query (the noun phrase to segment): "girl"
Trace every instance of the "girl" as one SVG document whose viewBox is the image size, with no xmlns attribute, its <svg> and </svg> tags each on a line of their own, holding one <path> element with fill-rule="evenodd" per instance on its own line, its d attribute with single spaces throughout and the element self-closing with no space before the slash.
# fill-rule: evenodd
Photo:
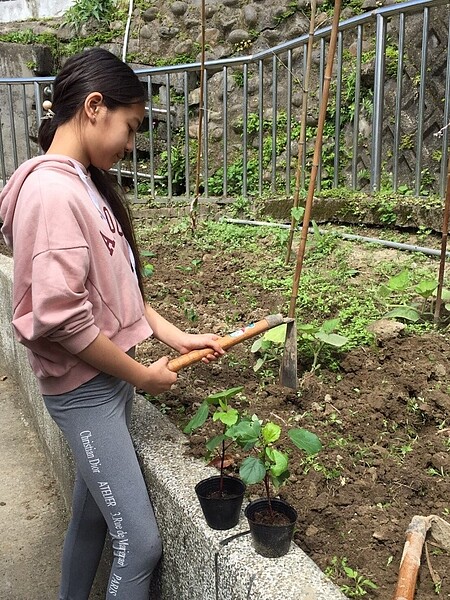
<svg viewBox="0 0 450 600">
<path fill-rule="evenodd" d="M 140 263 L 130 217 L 119 193 L 106 172 L 133 147 L 134 137 L 145 115 L 145 89 L 131 68 L 107 51 L 96 48 L 70 58 L 54 81 L 53 103 L 39 129 L 39 142 L 45 154 L 21 164 L 0 195 L 0 216 L 4 238 L 13 249 L 14 261 L 13 327 L 20 342 L 25 345 L 48 410 L 70 444 L 77 465 L 72 514 L 63 550 L 60 600 L 87 600 L 102 552 L 107 529 L 111 537 L 114 555 L 106 599 L 148 600 L 150 576 L 161 555 L 161 544 L 153 511 L 127 428 L 135 386 L 153 395 L 169 389 L 176 379 L 165 356 L 147 367 L 134 360 L 134 346 L 151 335 L 182 354 L 197 348 L 211 347 L 207 362 L 223 353 L 216 336 L 185 334 L 144 303 Z"/>
</svg>

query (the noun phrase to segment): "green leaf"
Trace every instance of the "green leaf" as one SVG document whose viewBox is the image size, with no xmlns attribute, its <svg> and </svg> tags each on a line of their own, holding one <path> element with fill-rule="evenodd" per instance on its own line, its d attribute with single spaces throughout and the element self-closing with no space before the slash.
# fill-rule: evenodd
<svg viewBox="0 0 450 600">
<path fill-rule="evenodd" d="M 323 332 L 319 332 L 314 336 L 324 343 L 328 345 L 333 346 L 338 348 L 343 346 L 349 341 L 347 337 L 337 334 L 332 333 L 328 334 Z"/>
<path fill-rule="evenodd" d="M 277 425 L 271 422 L 269 422 L 263 427 L 262 432 L 263 440 L 265 444 L 269 444 L 274 442 L 278 440 L 281 434 L 281 428 Z"/>
<path fill-rule="evenodd" d="M 251 352 L 254 353 L 258 352 L 260 349 L 262 344 L 262 340 L 263 339 L 259 338 L 258 339 L 254 341 L 251 347 Z"/>
<path fill-rule="evenodd" d="M 276 489 L 280 488 L 289 477 L 290 473 L 288 469 L 286 469 L 286 470 L 279 475 L 280 476 L 275 476 L 275 475 L 271 473 L 271 480 L 273 485 Z"/>
<path fill-rule="evenodd" d="M 300 324 L 296 326 L 298 330 L 299 331 L 306 334 L 313 334 L 317 333 L 320 329 L 316 326 L 312 324 Z"/>
<path fill-rule="evenodd" d="M 316 241 L 320 241 L 322 237 L 322 235 L 318 226 L 316 222 L 314 221 L 312 221 L 312 225 L 314 236 L 316 240 Z"/>
<path fill-rule="evenodd" d="M 305 211 L 304 207 L 293 207 L 291 210 L 291 215 L 294 220 L 298 222 L 299 221 L 302 219 Z"/>
<path fill-rule="evenodd" d="M 267 455 L 273 463 L 270 467 L 270 471 L 273 476 L 278 477 L 286 471 L 288 467 L 288 458 L 287 454 L 283 453 L 276 449 L 271 448 L 267 448 L 266 453 Z"/>
<path fill-rule="evenodd" d="M 254 457 L 247 457 L 243 462 L 240 468 L 239 474 L 242 480 L 248 485 L 255 484 L 260 482 L 264 479 L 266 472 L 263 462 L 259 459 Z"/>
<path fill-rule="evenodd" d="M 414 288 L 417 293 L 424 298 L 429 298 L 438 287 L 438 283 L 434 280 L 425 280 L 420 282 Z"/>
<path fill-rule="evenodd" d="M 383 283 L 379 288 L 379 293 L 382 298 L 386 298 L 390 296 L 392 292 L 392 290 L 385 285 Z"/>
<path fill-rule="evenodd" d="M 261 341 L 261 352 L 266 353 L 266 352 L 271 350 L 274 343 L 271 341 L 263 337 Z"/>
<path fill-rule="evenodd" d="M 235 424 L 239 418 L 239 414 L 237 410 L 233 408 L 231 408 L 225 412 L 220 410 L 216 411 L 213 415 L 213 422 L 218 420 L 229 427 Z"/>
<path fill-rule="evenodd" d="M 341 321 L 337 318 L 333 319 L 325 320 L 322 325 L 320 329 L 322 332 L 327 333 L 332 333 L 339 326 L 340 322 Z"/>
<path fill-rule="evenodd" d="M 256 362 L 253 368 L 254 371 L 256 372 L 264 365 L 265 361 L 265 359 L 261 357 L 260 356 Z"/>
<path fill-rule="evenodd" d="M 389 279 L 387 285 L 391 290 L 396 291 L 405 291 L 410 285 L 410 276 L 408 271 L 404 270 L 395 276 Z"/>
<path fill-rule="evenodd" d="M 356 575 L 355 571 L 349 567 L 345 565 L 341 565 L 343 566 L 343 569 L 347 577 L 348 577 L 351 579 L 355 579 L 355 575 Z"/>
<path fill-rule="evenodd" d="M 209 404 L 218 404 L 221 399 L 227 399 L 227 400 L 243 390 L 243 385 L 238 387 L 230 388 L 229 389 L 212 394 L 207 397 L 206 400 Z"/>
<path fill-rule="evenodd" d="M 200 406 L 197 411 L 188 423 L 183 430 L 184 433 L 189 434 L 196 429 L 202 426 L 205 422 L 208 416 L 209 412 L 209 406 L 206 399 Z"/>
<path fill-rule="evenodd" d="M 143 257 L 147 257 L 151 258 L 156 257 L 156 253 L 152 251 L 146 250 L 145 250 L 141 252 L 141 254 Z"/>
<path fill-rule="evenodd" d="M 258 420 L 243 420 L 228 429 L 226 433 L 227 437 L 235 440 L 239 445 L 243 446 L 247 449 L 249 449 L 255 445 L 259 438 L 261 426 Z"/>
<path fill-rule="evenodd" d="M 447 288 L 442 288 L 441 295 L 442 300 L 444 303 L 450 301 L 450 290 L 446 289 Z M 434 290 L 432 295 L 435 297 L 437 297 L 437 290 L 438 289 Z"/>
<path fill-rule="evenodd" d="M 411 307 L 405 306 L 399 306 L 390 311 L 383 316 L 386 318 L 399 318 L 407 320 L 413 322 L 417 322 L 420 318 L 420 313 L 415 309 Z"/>
<path fill-rule="evenodd" d="M 284 344 L 286 337 L 286 332 L 287 324 L 282 324 L 275 327 L 265 332 L 263 337 L 265 341 L 269 341 L 276 344 Z"/>
<path fill-rule="evenodd" d="M 149 277 L 153 275 L 154 271 L 154 265 L 150 263 L 146 263 L 143 267 L 143 276 L 145 277 Z"/>
<path fill-rule="evenodd" d="M 209 440 L 206 444 L 206 448 L 207 448 L 209 452 L 213 452 L 223 441 L 223 440 L 227 438 L 222 434 L 215 436 Z"/>
<path fill-rule="evenodd" d="M 297 448 L 303 450 L 309 455 L 315 454 L 322 449 L 322 445 L 320 439 L 314 433 L 304 429 L 300 428 L 296 428 L 288 431 L 288 435 L 291 440 Z"/>
</svg>

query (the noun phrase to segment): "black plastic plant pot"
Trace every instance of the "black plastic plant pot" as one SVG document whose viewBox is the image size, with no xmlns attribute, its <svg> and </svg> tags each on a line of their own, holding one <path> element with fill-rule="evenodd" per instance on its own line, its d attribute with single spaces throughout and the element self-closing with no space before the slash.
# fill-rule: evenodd
<svg viewBox="0 0 450 600">
<path fill-rule="evenodd" d="M 195 491 L 199 500 L 203 513 L 208 525 L 213 529 L 220 530 L 230 529 L 239 523 L 240 512 L 246 487 L 240 479 L 228 476 L 224 476 L 222 494 L 220 491 L 220 476 L 214 476 L 201 481 L 195 486 Z"/>
<path fill-rule="evenodd" d="M 273 558 L 277 558 L 285 555 L 289 550 L 292 539 L 297 516 L 297 512 L 291 505 L 284 501 L 279 499 L 272 499 L 271 503 L 275 518 L 275 522 L 271 523 L 268 499 L 259 499 L 249 503 L 245 510 L 245 515 L 248 519 L 253 545 L 257 553 L 264 557 Z"/>
</svg>

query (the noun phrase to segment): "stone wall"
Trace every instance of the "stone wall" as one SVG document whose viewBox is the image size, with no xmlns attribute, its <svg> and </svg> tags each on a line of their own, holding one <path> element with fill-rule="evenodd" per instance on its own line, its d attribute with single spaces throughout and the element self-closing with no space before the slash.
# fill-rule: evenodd
<svg viewBox="0 0 450 600">
<path fill-rule="evenodd" d="M 309 27 L 309 0 L 281 0 L 275 4 L 272 0 L 208 0 L 206 7 L 206 61 L 256 53 L 273 47 L 282 42 L 307 34 Z M 118 37 L 106 47 L 121 56 L 125 43 L 129 63 L 136 67 L 200 62 L 201 9 L 199 0 L 175 0 L 164 4 L 151 0 L 144 8 L 135 7 L 128 38 L 124 40 L 124 21 L 112 21 L 109 27 Z M 425 120 L 421 171 L 428 172 L 428 186 L 435 184 L 440 167 L 439 161 L 440 143 L 434 134 L 444 124 L 442 120 L 448 33 L 437 8 L 431 12 L 428 81 L 425 94 Z M 406 34 L 404 92 L 401 110 L 401 145 L 402 157 L 399 165 L 400 181 L 413 185 L 417 163 L 415 136 L 417 129 L 417 102 L 420 78 L 422 20 L 408 17 Z M 270 59 L 265 62 L 269 76 L 264 81 L 264 119 L 271 121 L 276 109 L 283 111 L 291 103 L 293 118 L 300 120 L 302 97 L 303 60 L 301 50 L 295 50 L 292 55 L 293 89 L 289 92 L 286 54 L 278 58 L 277 105 L 275 110 L 271 103 L 273 88 L 270 78 Z M 208 118 L 210 173 L 220 167 L 222 161 L 223 119 L 223 72 L 211 68 L 208 72 Z M 236 76 L 242 75 L 237 67 L 228 79 L 228 141 L 230 162 L 242 152 L 242 88 Z M 383 138 L 386 174 L 392 172 L 392 153 L 396 105 L 396 74 L 387 74 L 386 81 Z M 363 107 L 361 112 L 358 169 L 362 188 L 369 183 L 371 166 L 371 108 Z M 181 75 L 171 76 L 171 90 L 166 89 L 166 80 L 164 75 L 152 77 L 152 92 L 156 106 L 164 107 L 168 94 L 184 98 L 184 84 Z M 199 75 L 193 71 L 188 77 L 190 118 L 188 136 L 195 145 L 198 135 Z M 318 65 L 320 56 L 318 44 L 313 52 L 313 71 L 309 92 L 308 121 L 313 127 L 317 122 L 319 106 Z M 52 22 L 33 22 L 32 28 L 35 33 L 53 32 L 64 43 L 73 39 L 75 31 L 56 20 Z M 174 114 L 172 137 L 173 146 L 184 152 L 184 105 L 173 101 Z M 256 66 L 249 67 L 248 111 L 255 113 L 259 107 L 259 77 Z M 20 76 L 25 67 L 16 57 L 12 65 L 6 65 L 0 47 L 0 76 Z M 157 162 L 165 148 L 165 117 L 155 117 L 156 128 L 155 137 L 160 145 L 155 148 Z M 369 60 L 363 66 L 362 88 L 370 92 L 374 77 L 374 62 Z M 353 142 L 352 125 L 344 127 L 342 134 L 344 153 L 351 155 Z M 51 74 L 58 65 L 36 59 L 35 75 Z M 374 50 L 374 29 L 368 26 L 364 31 L 364 51 Z M 355 57 L 355 33 L 345 33 L 345 50 Z M 366 12 L 393 1 L 364 0 L 361 9 Z M 324 3 L 319 1 L 316 27 L 328 25 L 331 18 L 319 7 Z M 277 174 L 281 179 L 286 168 L 286 151 L 277 157 Z M 291 145 L 291 168 L 295 170 L 298 147 L 295 138 Z M 397 35 L 394 19 L 388 28 L 388 37 L 394 48 Z M 138 147 L 144 157 L 148 147 L 148 138 L 140 136 Z M 31 27 L 28 23 L 9 23 L 5 31 Z M 255 155 L 258 139 L 249 135 L 249 152 Z M 334 139 L 324 139 L 324 151 L 332 155 Z M 82 35 L 95 30 L 95 23 L 86 23 L 81 30 Z M 322 176 L 332 175 L 332 161 L 323 167 Z M 341 20 L 352 17 L 351 9 L 347 7 L 341 11 Z M 121 6 L 126 14 L 127 0 L 122 0 Z M 265 176 L 268 181 L 272 176 L 268 169 Z M 349 165 L 346 177 L 350 178 L 351 170 Z"/>
</svg>

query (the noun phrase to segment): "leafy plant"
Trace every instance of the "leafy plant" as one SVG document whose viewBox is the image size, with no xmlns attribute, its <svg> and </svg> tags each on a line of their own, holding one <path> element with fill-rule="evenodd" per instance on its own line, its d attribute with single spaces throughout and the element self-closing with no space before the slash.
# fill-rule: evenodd
<svg viewBox="0 0 450 600">
<path fill-rule="evenodd" d="M 115 4 L 113 0 L 76 0 L 74 4 L 64 13 L 63 24 L 71 26 L 74 30 L 78 32 L 83 24 L 85 24 L 91 19 L 93 19 L 99 23 L 105 25 L 109 23 L 112 19 L 113 14 L 116 9 Z"/>
<path fill-rule="evenodd" d="M 216 407 L 211 417 L 214 422 L 220 422 L 222 425 L 222 432 L 209 440 L 206 444 L 209 459 L 217 453 L 217 460 L 210 460 L 210 464 L 219 465 L 220 473 L 220 481 L 219 490 L 222 495 L 223 489 L 224 468 L 229 464 L 226 453 L 228 449 L 234 442 L 235 438 L 231 428 L 237 424 L 240 418 L 239 411 L 228 404 L 229 399 L 235 396 L 243 390 L 242 386 L 232 388 L 210 395 L 203 401 L 194 415 L 182 431 L 189 434 L 204 425 L 210 414 L 210 407 Z"/>
<path fill-rule="evenodd" d="M 145 277 L 149 277 L 153 275 L 154 271 L 154 266 L 153 264 L 148 262 L 144 262 L 143 267 L 143 276 Z M 155 257 L 155 252 L 145 250 L 141 252 L 143 258 L 150 258 Z"/>
<path fill-rule="evenodd" d="M 311 373 L 320 368 L 320 364 L 318 362 L 319 356 L 325 346 L 330 346 L 336 348 L 341 348 L 349 341 L 347 337 L 334 333 L 340 323 L 339 319 L 332 319 L 324 321 L 320 326 L 312 324 L 301 324 L 297 326 L 300 339 L 309 349 L 312 352 L 313 358 L 311 369 Z"/>
<path fill-rule="evenodd" d="M 299 223 L 303 218 L 305 210 L 305 208 L 300 206 L 296 207 L 291 208 L 291 216 L 295 223 Z"/>
<path fill-rule="evenodd" d="M 153 275 L 154 271 L 154 265 L 150 263 L 145 263 L 143 266 L 143 276 L 145 277 L 149 277 Z"/>
<path fill-rule="evenodd" d="M 267 331 L 251 345 L 251 352 L 259 355 L 253 368 L 255 372 L 259 371 L 262 367 L 268 363 L 273 363 L 279 361 L 280 354 L 286 338 L 286 325 L 284 324 L 273 328 Z"/>
<path fill-rule="evenodd" d="M 162 56 L 158 54 L 150 55 L 150 63 L 158 67 L 168 66 L 172 65 L 183 64 L 187 64 L 195 62 L 197 56 L 201 49 L 201 45 L 197 42 L 193 42 L 191 50 L 187 53 L 179 53 L 174 56 Z"/>
<path fill-rule="evenodd" d="M 275 17 L 275 21 L 277 25 L 280 25 L 285 21 L 291 17 L 298 11 L 300 10 L 299 7 L 298 3 L 294 1 L 290 1 L 292 2 L 289 2 L 285 10 L 280 14 L 279 14 Z"/>
<path fill-rule="evenodd" d="M 187 266 L 181 266 L 183 265 L 176 266 L 176 269 L 188 273 L 195 271 L 197 271 L 200 266 L 202 265 L 203 261 L 202 259 L 192 259 L 191 261 L 191 265 Z"/>
<path fill-rule="evenodd" d="M 251 204 L 249 199 L 242 196 L 238 196 L 232 203 L 229 208 L 229 212 L 232 217 L 252 217 Z"/>
<path fill-rule="evenodd" d="M 238 158 L 227 166 L 227 194 L 234 196 L 238 196 L 242 194 L 243 187 L 244 167 L 243 158 Z M 255 194 L 258 186 L 258 159 L 252 158 L 247 161 L 247 189 L 250 194 Z M 208 180 L 208 188 L 210 193 L 214 195 L 221 196 L 224 192 L 224 188 L 223 184 L 224 178 L 224 170 L 221 166 Z"/>
<path fill-rule="evenodd" d="M 199 316 L 197 311 L 192 305 L 190 306 L 185 306 L 184 309 L 184 315 L 187 320 L 193 323 L 194 323 L 198 322 L 199 318 Z"/>
<path fill-rule="evenodd" d="M 399 303 L 393 305 L 390 311 L 385 314 L 385 318 L 396 318 L 412 322 L 414 323 L 421 320 L 432 317 L 433 301 L 438 285 L 437 281 L 433 279 L 424 279 L 415 284 L 412 279 L 412 274 L 405 269 L 389 279 L 386 283 L 381 286 L 379 290 L 381 297 L 388 299 L 393 296 L 397 297 Z M 442 293 L 443 302 L 450 301 L 450 291 L 443 288 Z M 422 300 L 414 303 L 414 297 L 418 297 Z"/>
<path fill-rule="evenodd" d="M 397 203 L 395 199 L 392 196 L 390 190 L 383 190 L 373 195 L 373 200 L 368 203 L 378 216 L 381 223 L 385 225 L 394 225 L 397 219 L 397 215 L 395 211 Z"/>
<path fill-rule="evenodd" d="M 235 71 L 232 73 L 232 77 L 236 84 L 239 88 L 243 88 L 244 82 L 244 75 L 242 71 Z"/>
<path fill-rule="evenodd" d="M 288 454 L 279 450 L 276 445 L 280 438 L 282 431 L 280 426 L 272 422 L 267 422 L 263 424 L 255 414 L 249 419 L 243 419 L 238 423 L 230 428 L 227 433 L 246 451 L 254 451 L 257 456 L 249 456 L 242 462 L 239 472 L 241 479 L 248 485 L 264 482 L 265 491 L 271 516 L 274 516 L 271 501 L 270 483 L 276 491 L 289 478 L 288 461 Z M 321 450 L 322 445 L 318 437 L 313 433 L 304 429 L 294 428 L 289 430 L 287 434 L 292 443 L 299 449 L 304 451 L 309 455 L 315 454 Z"/>
<path fill-rule="evenodd" d="M 344 576 L 350 580 L 351 584 L 344 583 L 340 588 L 347 597 L 360 597 L 366 595 L 369 589 L 374 590 L 378 588 L 378 586 L 368 578 L 362 575 L 356 570 L 348 566 L 346 556 L 340 559 L 335 555 L 331 561 L 331 565 L 325 569 L 325 574 L 332 579 Z"/>
<path fill-rule="evenodd" d="M 164 150 L 160 155 L 160 164 L 156 174 L 164 178 L 164 183 L 162 184 L 165 190 L 167 190 L 167 185 L 166 180 L 169 170 L 169 161 L 170 161 L 172 185 L 177 194 L 185 190 L 186 176 L 185 170 L 186 168 L 184 149 L 179 146 L 173 144 L 171 147 L 170 156 L 167 150 Z"/>
</svg>

